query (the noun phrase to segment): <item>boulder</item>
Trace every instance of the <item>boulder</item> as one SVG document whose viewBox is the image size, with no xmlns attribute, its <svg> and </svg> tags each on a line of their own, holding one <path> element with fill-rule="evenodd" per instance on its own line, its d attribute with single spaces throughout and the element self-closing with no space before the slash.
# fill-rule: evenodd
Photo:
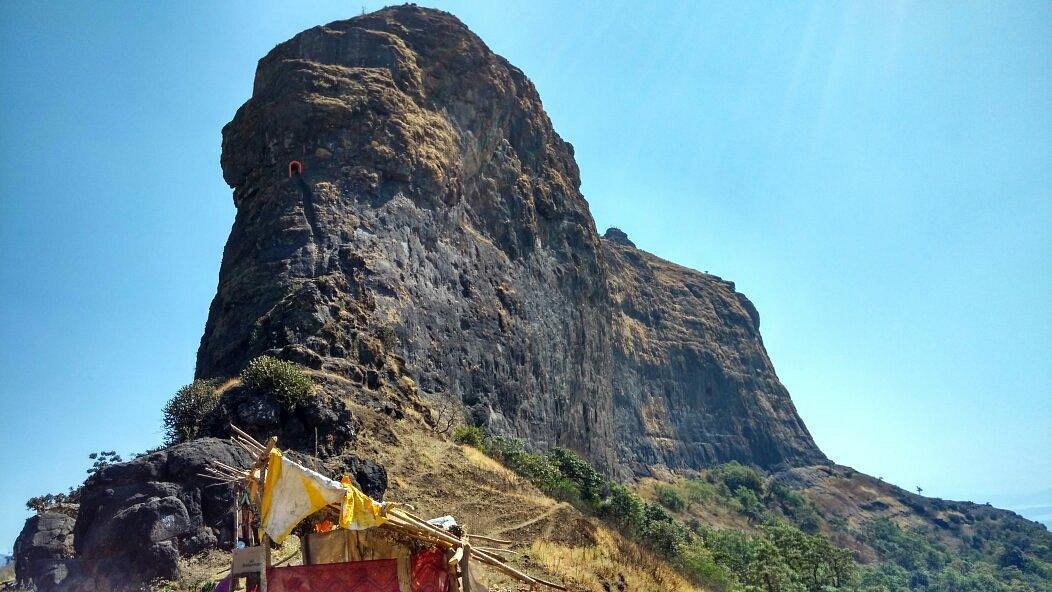
<svg viewBox="0 0 1052 592">
<path fill-rule="evenodd" d="M 30 581 L 43 591 L 62 583 L 62 589 L 78 592 L 119 592 L 136 590 L 154 579 L 174 580 L 180 576 L 180 559 L 213 548 L 232 548 L 233 488 L 199 476 L 213 459 L 237 467 L 247 467 L 253 461 L 244 451 L 224 440 L 208 437 L 176 445 L 123 463 L 105 466 L 83 484 L 76 520 L 64 514 L 46 513 L 29 519 L 16 545 L 20 580 Z M 287 452 L 295 461 L 333 477 L 348 473 L 362 490 L 376 499 L 382 499 L 387 486 L 387 472 L 378 463 L 346 453 L 318 459 L 292 451 Z"/>
<path fill-rule="evenodd" d="M 29 517 L 14 544 L 14 556 L 17 582 L 24 587 L 33 587 L 40 592 L 49 592 L 58 589 L 68 574 L 68 564 L 74 553 L 74 518 L 64 512 L 48 511 Z"/>
<path fill-rule="evenodd" d="M 317 451 L 319 456 L 323 458 L 341 453 L 354 438 L 359 428 L 359 422 L 352 414 L 345 401 L 320 386 L 305 402 L 287 410 L 275 399 L 266 393 L 261 393 L 244 386 L 237 386 L 225 392 L 218 406 L 204 421 L 201 427 L 201 435 L 219 437 L 229 437 L 231 422 L 263 442 L 271 435 L 278 436 L 282 448 Z"/>
<path fill-rule="evenodd" d="M 232 545 L 233 488 L 198 476 L 212 459 L 234 466 L 247 466 L 250 461 L 247 454 L 225 441 L 213 438 L 203 438 L 145 455 L 129 462 L 106 466 L 90 477 L 81 490 L 80 507 L 74 528 L 76 557 L 67 586 L 71 591 L 132 590 L 155 578 L 172 579 L 179 575 L 179 558 L 218 546 L 228 548 Z"/>
<path fill-rule="evenodd" d="M 635 248 L 636 244 L 632 241 L 631 241 L 626 233 L 620 229 L 615 227 L 609 227 L 602 237 L 606 240 L 621 245 Z"/>
</svg>

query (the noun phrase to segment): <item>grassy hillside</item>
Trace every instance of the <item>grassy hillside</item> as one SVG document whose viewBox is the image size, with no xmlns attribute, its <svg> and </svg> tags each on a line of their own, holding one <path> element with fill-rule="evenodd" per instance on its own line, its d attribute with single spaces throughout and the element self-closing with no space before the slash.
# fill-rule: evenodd
<svg viewBox="0 0 1052 592">
<path fill-rule="evenodd" d="M 388 408 L 363 400 L 347 400 L 361 426 L 354 452 L 383 463 L 390 479 L 386 500 L 410 504 L 425 516 L 453 515 L 470 532 L 517 541 L 507 558 L 523 570 L 565 584 L 574 591 L 850 592 L 1038 592 L 1052 589 L 1052 537 L 1043 526 L 990 506 L 921 497 L 845 467 L 826 465 L 796 468 L 769 475 L 734 462 L 664 480 L 644 479 L 629 486 L 613 483 L 573 452 L 557 448 L 542 454 L 528 450 L 523 442 L 490 435 L 475 427 L 453 428 L 453 411 L 433 409 L 415 397 L 394 419 Z M 157 590 L 199 590 L 220 575 L 228 560 L 226 554 L 214 552 L 187 562 L 183 582 L 160 584 Z M 518 590 L 518 585 L 494 573 L 486 573 L 494 592 Z M 294 538 L 278 556 L 297 564 L 296 543 Z M 336 381 L 335 377 L 312 371 L 314 381 Z"/>
<path fill-rule="evenodd" d="M 664 560 L 669 567 L 701 589 L 736 591 L 887 591 L 910 590 L 932 592 L 1049 590 L 1052 582 L 1052 537 L 1042 526 L 1005 511 L 969 503 L 949 502 L 916 496 L 844 467 L 826 466 L 803 468 L 772 476 L 734 462 L 666 482 L 645 478 L 630 490 L 607 481 L 572 452 L 556 449 L 544 455 L 527 452 L 519 441 L 490 436 L 474 428 L 460 428 L 455 439 L 494 458 L 545 493 L 610 526 Z M 587 562 L 593 540 L 579 541 L 578 553 L 563 553 L 566 558 L 581 557 L 576 573 L 594 569 Z M 794 488 L 804 471 L 813 477 L 807 487 Z M 543 541 L 534 548 L 548 548 Z"/>
</svg>

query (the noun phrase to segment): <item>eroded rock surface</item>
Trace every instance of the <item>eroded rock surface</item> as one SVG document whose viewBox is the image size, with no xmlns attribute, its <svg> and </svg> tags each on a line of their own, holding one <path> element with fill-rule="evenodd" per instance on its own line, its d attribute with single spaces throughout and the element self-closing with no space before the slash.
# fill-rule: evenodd
<svg viewBox="0 0 1052 592">
<path fill-rule="evenodd" d="M 81 491 L 80 506 L 74 530 L 76 557 L 66 588 L 72 590 L 128 590 L 156 578 L 174 579 L 179 573 L 178 559 L 212 547 L 231 545 L 233 488 L 198 476 L 212 459 L 234 466 L 247 466 L 249 460 L 244 452 L 225 441 L 212 438 L 204 438 L 152 453 L 129 462 L 104 467 L 86 481 Z"/>
<path fill-rule="evenodd" d="M 32 587 L 41 592 L 49 592 L 58 590 L 68 574 L 68 563 L 73 556 L 73 534 L 74 518 L 64 512 L 48 511 L 29 517 L 14 544 L 14 556 L 17 582 L 24 587 Z"/>
<path fill-rule="evenodd" d="M 252 96 L 224 129 L 222 166 L 238 207 L 197 361 L 198 378 L 234 376 L 252 357 L 268 352 L 347 379 L 350 393 L 381 393 L 388 398 L 411 392 L 462 404 L 466 418 L 498 433 L 522 437 L 538 448 L 556 445 L 573 447 L 615 474 L 646 473 L 654 464 L 686 469 L 733 458 L 767 467 L 824 461 L 774 373 L 759 336 L 756 309 L 726 281 L 678 267 L 637 249 L 620 230 L 599 238 L 583 195 L 572 147 L 555 133 L 532 83 L 448 13 L 404 5 L 307 30 L 275 48 L 259 62 Z M 290 173 L 290 161 L 303 163 L 303 174 Z"/>
<path fill-rule="evenodd" d="M 782 464 L 812 464 L 825 460 L 811 439 L 784 386 L 779 381 L 759 335 L 759 317 L 753 304 L 728 281 L 673 264 L 633 247 L 625 235 L 603 240 L 614 307 L 614 378 L 612 382 L 617 429 L 636 438 L 620 441 L 619 458 L 631 459 L 635 473 L 647 473 L 660 464 L 678 468 L 694 468 L 734 460 L 770 467 Z"/>
</svg>

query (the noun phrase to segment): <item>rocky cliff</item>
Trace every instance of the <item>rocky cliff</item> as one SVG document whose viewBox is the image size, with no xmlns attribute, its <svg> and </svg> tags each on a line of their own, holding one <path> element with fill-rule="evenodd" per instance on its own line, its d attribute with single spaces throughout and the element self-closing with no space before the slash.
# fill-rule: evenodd
<svg viewBox="0 0 1052 592">
<path fill-rule="evenodd" d="M 466 419 L 498 433 L 521 437 L 539 448 L 558 445 L 576 449 L 622 477 L 663 467 L 687 469 L 734 459 L 770 468 L 824 462 L 776 375 L 761 342 L 757 311 L 729 282 L 675 265 L 636 248 L 621 232 L 599 237 L 583 196 L 572 147 L 554 131 L 532 83 L 449 13 L 403 5 L 310 29 L 277 46 L 259 62 L 252 96 L 223 130 L 223 173 L 233 190 L 237 214 L 224 254 L 218 287 L 198 355 L 198 378 L 233 376 L 253 357 L 267 352 L 346 379 L 350 398 L 452 400 L 462 407 Z"/>
<path fill-rule="evenodd" d="M 732 460 L 763 467 L 796 506 L 822 512 L 811 526 L 831 532 L 862 561 L 881 560 L 881 548 L 858 537 L 863 525 L 885 519 L 916 530 L 949 550 L 1001 552 L 1011 536 L 1046 531 L 1007 512 L 970 504 L 923 498 L 828 461 L 813 442 L 763 348 L 758 310 L 731 282 L 673 264 L 640 249 L 618 228 L 599 236 L 583 195 L 572 147 L 555 132 L 530 81 L 449 14 L 408 5 L 309 29 L 276 47 L 259 62 L 252 95 L 223 130 L 222 168 L 237 210 L 198 355 L 196 378 L 231 378 L 262 353 L 308 366 L 316 396 L 291 408 L 241 380 L 216 381 L 222 397 L 197 427 L 200 436 L 224 436 L 232 421 L 261 436 L 279 435 L 283 448 L 316 454 L 309 463 L 330 474 L 350 474 L 368 495 L 381 499 L 389 483 L 382 462 L 393 468 L 396 497 L 432 512 L 455 512 L 470 528 L 498 534 L 513 532 L 569 544 L 570 565 L 604 544 L 619 567 L 602 566 L 605 590 L 627 564 L 654 566 L 632 543 L 569 504 L 548 498 L 489 457 L 452 444 L 436 415 L 484 426 L 492 433 L 519 437 L 538 450 L 557 445 L 577 449 L 615 478 L 688 472 Z M 96 471 L 78 491 L 79 508 L 66 513 L 45 512 L 29 520 L 15 547 L 19 579 L 42 590 L 136 590 L 157 579 L 178 580 L 186 557 L 230 544 L 232 490 L 198 476 L 208 459 L 244 466 L 244 453 L 221 439 L 202 437 Z M 656 580 L 637 589 L 672 589 Z"/>
</svg>

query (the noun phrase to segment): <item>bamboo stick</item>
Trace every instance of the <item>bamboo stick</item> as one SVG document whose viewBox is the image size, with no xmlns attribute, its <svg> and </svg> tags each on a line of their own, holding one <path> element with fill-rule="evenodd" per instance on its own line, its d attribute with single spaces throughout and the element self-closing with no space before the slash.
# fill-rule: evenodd
<svg viewBox="0 0 1052 592">
<path fill-rule="evenodd" d="M 472 548 L 481 550 L 495 556 L 500 557 L 498 554 L 501 553 L 508 553 L 518 555 L 522 553 L 513 550 L 507 549 L 498 549 L 486 547 L 477 546 L 473 546 Z M 508 560 L 502 557 L 500 558 L 504 561 Z"/>
<path fill-rule="evenodd" d="M 217 476 L 222 478 L 227 479 L 239 480 L 243 478 L 243 475 L 238 475 L 229 473 L 225 471 L 216 470 L 206 466 L 204 470 L 213 476 Z"/>
<path fill-rule="evenodd" d="M 470 534 L 469 536 L 474 539 L 478 539 L 493 543 L 500 544 L 506 544 L 508 545 L 515 544 L 515 542 L 506 540 L 498 539 L 491 537 L 475 534 Z"/>
<path fill-rule="evenodd" d="M 232 443 L 233 442 L 244 451 L 245 451 L 251 460 L 251 464 L 252 463 L 256 462 L 263 453 L 262 451 L 258 450 L 244 442 L 243 440 L 239 440 L 231 439 Z"/>
<path fill-rule="evenodd" d="M 265 448 L 264 445 L 259 442 L 246 432 L 231 423 L 230 426 L 233 431 L 246 440 L 250 443 L 260 448 L 261 450 Z"/>
<path fill-rule="evenodd" d="M 240 439 L 231 436 L 230 440 L 254 458 L 258 458 L 261 451 L 255 449 L 247 443 Z"/>
<path fill-rule="evenodd" d="M 199 473 L 195 475 L 203 478 L 211 479 L 217 481 L 216 485 L 221 484 L 233 483 L 238 481 L 238 479 L 229 479 L 209 474 Z"/>
<path fill-rule="evenodd" d="M 212 459 L 212 464 L 214 465 L 232 471 L 239 474 L 244 473 L 248 470 L 247 469 L 235 467 L 226 464 L 220 461 Z"/>
<path fill-rule="evenodd" d="M 530 584 L 542 583 L 541 581 L 518 570 L 508 565 L 486 553 L 475 549 L 472 555 L 481 561 L 494 567 L 510 576 Z M 560 586 L 552 586 L 562 590 L 566 590 Z"/>
<path fill-rule="evenodd" d="M 204 467 L 204 470 L 209 471 L 213 473 L 218 473 L 232 475 L 240 478 L 245 476 L 245 472 L 241 471 L 236 471 L 218 466 L 219 465 L 209 465 Z"/>
<path fill-rule="evenodd" d="M 230 436 L 232 438 L 237 439 L 255 449 L 263 450 L 262 444 L 248 436 L 242 431 L 238 430 L 237 432 L 232 432 Z"/>
<path fill-rule="evenodd" d="M 486 552 L 495 558 L 499 559 L 501 561 L 506 563 L 508 562 L 508 558 L 490 549 L 480 548 L 476 547 L 472 547 L 473 550 Z"/>
<path fill-rule="evenodd" d="M 542 578 L 534 577 L 535 580 L 540 583 L 549 587 L 560 590 L 566 592 L 568 589 L 565 587 L 543 579 Z"/>
</svg>

